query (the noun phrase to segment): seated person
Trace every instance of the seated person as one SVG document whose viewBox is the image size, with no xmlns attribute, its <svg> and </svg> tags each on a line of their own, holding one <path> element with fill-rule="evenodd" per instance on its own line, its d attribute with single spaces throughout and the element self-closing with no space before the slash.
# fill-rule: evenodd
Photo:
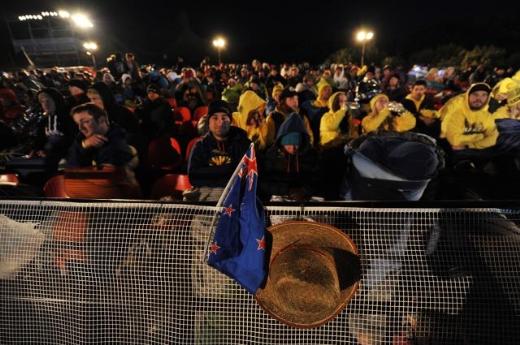
<svg viewBox="0 0 520 345">
<path fill-rule="evenodd" d="M 92 103 L 85 103 L 85 104 L 77 106 L 71 110 L 71 115 L 74 121 L 78 126 L 79 132 L 70 149 L 67 160 L 67 168 L 79 168 L 96 167 L 101 170 L 104 167 L 115 167 L 124 172 L 125 177 L 122 182 L 122 184 L 135 190 L 139 188 L 134 176 L 133 171 L 137 165 L 137 153 L 135 149 L 127 143 L 124 131 L 117 124 L 109 122 L 107 113 L 102 109 Z"/>
<path fill-rule="evenodd" d="M 478 83 L 471 86 L 466 93 L 457 96 L 448 101 L 440 111 L 442 120 L 441 129 L 441 137 L 446 138 L 453 152 L 454 163 L 464 160 L 483 163 L 493 158 L 509 154 L 518 157 L 520 146 L 520 138 L 517 131 L 509 126 L 497 126 L 501 119 L 511 117 L 510 111 L 505 108 L 492 113 L 488 110 L 491 89 L 487 84 Z M 508 101 L 511 105 L 514 101 Z M 509 109 L 515 109 L 510 105 Z"/>
<path fill-rule="evenodd" d="M 36 142 L 34 144 L 34 149 L 30 156 L 35 157 L 43 157 L 45 162 L 46 169 L 48 173 L 53 174 L 57 170 L 59 161 L 65 157 L 75 134 L 74 124 L 68 115 L 69 110 L 66 105 L 63 97 L 56 89 L 48 88 L 38 92 L 37 97 L 42 110 L 42 119 Z"/>
<path fill-rule="evenodd" d="M 240 96 L 237 111 L 232 114 L 232 124 L 246 131 L 248 138 L 255 143 L 257 150 L 263 150 L 272 143 L 268 142 L 269 138 L 269 129 L 265 117 L 266 102 L 253 91 L 247 90 Z"/>
<path fill-rule="evenodd" d="M 208 108 L 208 126 L 209 132 L 205 134 L 203 138 L 196 143 L 190 155 L 188 165 L 188 173 L 190 181 L 193 187 L 189 193 L 185 193 L 185 199 L 192 201 L 217 201 L 219 198 L 233 173 L 251 143 L 245 131 L 237 127 L 231 125 L 231 109 L 227 102 L 220 100 L 211 102 Z"/>
<path fill-rule="evenodd" d="M 440 123 L 438 119 L 439 115 L 434 106 L 434 100 L 432 96 L 426 94 L 427 84 L 425 80 L 417 80 L 413 85 L 411 91 L 402 102 L 403 106 L 416 117 L 416 125 L 414 129 L 415 132 L 422 133 L 438 139 L 440 132 Z"/>
<path fill-rule="evenodd" d="M 316 190 L 318 174 L 318 156 L 317 152 L 311 145 L 309 135 L 299 114 L 295 113 L 289 115 L 280 127 L 275 144 L 265 154 L 261 159 L 259 193 L 262 200 L 268 200 L 275 196 L 295 201 L 301 201 L 310 199 L 315 194 Z"/>
<path fill-rule="evenodd" d="M 298 95 L 296 92 L 287 88 L 282 90 L 279 96 L 279 101 L 275 109 L 267 118 L 268 132 L 269 138 L 268 140 L 269 146 L 273 144 L 278 134 L 280 128 L 282 124 L 290 114 L 295 113 L 299 114 L 303 122 L 309 136 L 311 145 L 314 143 L 314 137 L 313 130 L 307 116 L 300 112 Z"/>
<path fill-rule="evenodd" d="M 413 129 L 416 124 L 416 120 L 413 114 L 406 110 L 400 103 L 390 102 L 388 96 L 382 94 L 378 94 L 371 99 L 369 104 L 370 108 L 370 113 L 362 119 L 362 128 L 365 133 L 374 132 L 382 130 L 384 131 L 405 132 Z"/>
<path fill-rule="evenodd" d="M 321 119 L 320 130 L 320 146 L 336 146 L 336 144 L 346 143 L 350 139 L 355 139 L 358 135 L 358 126 L 355 126 L 349 113 L 347 105 L 347 95 L 343 92 L 336 92 L 329 98 L 329 111 L 325 113 Z"/>
</svg>

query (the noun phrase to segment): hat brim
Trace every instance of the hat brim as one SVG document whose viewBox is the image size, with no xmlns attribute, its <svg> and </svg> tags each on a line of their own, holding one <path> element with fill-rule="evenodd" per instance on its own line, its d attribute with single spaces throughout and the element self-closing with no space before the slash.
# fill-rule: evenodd
<svg viewBox="0 0 520 345">
<path fill-rule="evenodd" d="M 260 306 L 269 314 L 283 323 L 295 328 L 312 328 L 320 326 L 337 316 L 345 307 L 359 287 L 360 273 L 360 262 L 357 249 L 353 241 L 342 231 L 330 225 L 305 221 L 289 221 L 271 227 L 267 230 L 272 238 L 271 251 L 269 261 L 269 273 L 264 287 L 258 290 L 255 297 Z"/>
</svg>

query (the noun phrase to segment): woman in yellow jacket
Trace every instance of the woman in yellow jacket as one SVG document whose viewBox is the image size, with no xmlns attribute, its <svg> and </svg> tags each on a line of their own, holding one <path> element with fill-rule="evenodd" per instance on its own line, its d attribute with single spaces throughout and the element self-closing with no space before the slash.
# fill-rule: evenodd
<svg viewBox="0 0 520 345">
<path fill-rule="evenodd" d="M 243 93 L 240 97 L 237 112 L 233 113 L 232 125 L 239 127 L 245 130 L 249 139 L 254 142 L 257 149 L 260 150 L 264 150 L 273 143 L 268 142 L 270 137 L 269 134 L 269 127 L 265 119 L 266 102 L 253 91 L 249 90 Z"/>
<path fill-rule="evenodd" d="M 414 128 L 416 124 L 416 119 L 414 115 L 405 109 L 399 103 L 389 102 L 389 97 L 383 94 L 378 94 L 372 98 L 369 104 L 370 108 L 370 113 L 362 119 L 362 125 L 363 131 L 366 133 L 372 132 L 380 130 L 400 132 L 405 132 Z M 396 109 L 392 108 L 396 105 Z"/>
<path fill-rule="evenodd" d="M 347 95 L 343 92 L 336 92 L 329 98 L 328 105 L 329 111 L 322 116 L 320 124 L 320 146 L 330 145 L 336 141 L 339 141 L 345 143 L 349 139 L 355 138 L 358 136 L 357 129 L 359 128 L 352 123 L 352 119 L 348 111 L 347 104 Z M 348 133 L 342 133 L 340 126 L 341 122 L 346 118 L 348 122 Z"/>
</svg>

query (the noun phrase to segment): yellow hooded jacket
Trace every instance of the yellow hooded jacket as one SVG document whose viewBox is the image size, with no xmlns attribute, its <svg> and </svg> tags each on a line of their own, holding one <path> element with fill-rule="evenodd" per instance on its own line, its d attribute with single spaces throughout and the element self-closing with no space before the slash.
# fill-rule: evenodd
<svg viewBox="0 0 520 345">
<path fill-rule="evenodd" d="M 328 101 L 328 105 L 329 111 L 324 114 L 321 119 L 320 124 L 320 144 L 323 145 L 327 144 L 341 135 L 341 131 L 339 127 L 341 122 L 348 114 L 347 109 L 338 109 L 337 111 L 333 111 L 333 105 L 336 99 L 340 94 L 344 94 L 344 92 L 336 92 L 330 97 Z M 349 116 L 349 129 L 352 129 L 352 122 Z"/>
<path fill-rule="evenodd" d="M 520 88 L 520 80 L 516 80 L 512 78 L 504 78 L 496 84 L 492 91 L 492 95 L 495 99 L 499 95 L 506 95 L 506 96 L 512 91 L 518 88 Z"/>
<path fill-rule="evenodd" d="M 381 129 L 399 132 L 403 132 L 408 131 L 414 128 L 416 124 L 416 119 L 414 115 L 408 111 L 404 111 L 400 116 L 393 116 L 387 106 L 378 113 L 376 114 L 375 105 L 378 100 L 383 97 L 388 100 L 388 96 L 382 94 L 378 94 L 371 99 L 369 104 L 371 112 L 362 119 L 362 128 L 365 133 L 376 131 Z"/>
<path fill-rule="evenodd" d="M 470 149 L 484 149 L 495 145 L 499 134 L 495 124 L 496 115 L 491 114 L 488 110 L 488 104 L 478 110 L 471 110 L 469 106 L 469 95 L 473 87 L 483 83 L 478 83 L 472 85 L 465 93 L 454 97 L 447 102 L 440 110 L 442 120 L 441 127 L 441 138 L 446 138 L 452 146 L 460 147 L 463 146 Z"/>
<path fill-rule="evenodd" d="M 322 100 L 322 96 L 325 91 L 326 88 L 332 88 L 331 86 L 325 79 L 321 78 L 318 84 L 318 95 L 316 99 L 312 104 L 315 107 L 320 108 L 327 107 L 328 105 L 328 100 Z"/>
<path fill-rule="evenodd" d="M 264 120 L 258 127 L 247 125 L 247 121 L 249 114 L 253 111 L 257 110 L 262 113 L 264 112 L 266 103 L 263 99 L 258 96 L 254 91 L 248 90 L 240 96 L 237 112 L 234 112 L 232 118 L 232 124 L 245 130 L 249 139 L 253 141 L 257 146 L 258 149 L 265 149 L 268 145 L 268 123 Z"/>
</svg>

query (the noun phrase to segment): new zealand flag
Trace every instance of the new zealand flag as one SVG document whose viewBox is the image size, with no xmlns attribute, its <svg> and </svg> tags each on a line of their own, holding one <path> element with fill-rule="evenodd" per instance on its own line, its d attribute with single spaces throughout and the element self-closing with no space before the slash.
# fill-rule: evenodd
<svg viewBox="0 0 520 345">
<path fill-rule="evenodd" d="M 224 197 L 221 213 L 215 232 L 214 238 L 209 247 L 208 264 L 227 275 L 235 280 L 252 294 L 261 286 L 266 275 L 266 271 L 264 259 L 266 246 L 265 237 L 265 224 L 263 206 L 256 200 L 256 192 L 258 176 L 254 145 L 251 145 L 239 164 L 236 173 L 231 178 L 228 184 L 227 193 Z"/>
</svg>

